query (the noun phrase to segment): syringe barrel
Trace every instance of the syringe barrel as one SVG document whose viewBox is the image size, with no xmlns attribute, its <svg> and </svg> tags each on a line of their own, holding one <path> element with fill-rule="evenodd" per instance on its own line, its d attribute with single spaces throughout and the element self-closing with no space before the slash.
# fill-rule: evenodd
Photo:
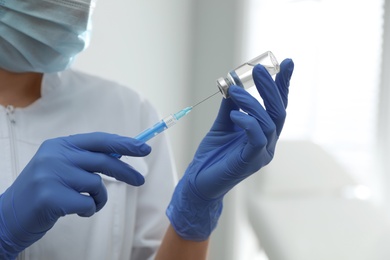
<svg viewBox="0 0 390 260">
<path fill-rule="evenodd" d="M 161 120 L 153 126 L 145 130 L 133 138 L 145 142 L 149 140 L 163 131 L 168 128 L 168 127 L 164 120 Z"/>
<path fill-rule="evenodd" d="M 136 136 L 133 138 L 140 141 L 145 142 L 149 140 L 177 123 L 178 119 L 179 119 L 187 114 L 191 111 L 192 107 L 187 107 L 174 115 L 170 115 L 158 122 L 156 124 L 140 133 Z M 110 155 L 117 158 L 121 158 L 121 155 L 113 153 Z"/>
</svg>

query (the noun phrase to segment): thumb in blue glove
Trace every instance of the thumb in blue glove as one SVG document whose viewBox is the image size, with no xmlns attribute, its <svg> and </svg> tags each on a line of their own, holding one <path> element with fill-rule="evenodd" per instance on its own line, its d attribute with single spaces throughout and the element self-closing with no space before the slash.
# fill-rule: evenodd
<svg viewBox="0 0 390 260">
<path fill-rule="evenodd" d="M 88 217 L 99 211 L 107 201 L 107 192 L 100 176 L 94 172 L 102 173 L 132 185 L 138 186 L 144 184 L 144 179 L 142 175 L 129 165 L 109 155 L 113 153 L 134 156 L 144 156 L 150 153 L 151 149 L 148 145 L 134 139 L 106 133 L 92 133 L 88 134 L 82 134 L 48 140 L 41 145 L 37 152 L 15 181 L 0 197 L 0 259 L 13 259 L 20 252 L 41 238 L 56 222 L 59 218 L 68 214 L 77 214 L 84 217 Z"/>
<path fill-rule="evenodd" d="M 229 88 L 230 99 L 223 99 L 216 119 L 209 132 L 202 141 L 191 163 L 176 188 L 170 204 L 167 209 L 167 215 L 176 231 L 182 238 L 197 241 L 206 240 L 216 226 L 217 222 L 222 211 L 222 201 L 225 194 L 237 184 L 269 163 L 273 158 L 275 147 L 285 121 L 289 82 L 293 71 L 294 65 L 291 59 L 286 59 L 280 64 L 281 68 L 274 81 L 263 66 L 257 65 L 253 70 L 253 78 L 257 89 L 264 102 L 265 108 L 253 97 L 242 88 L 235 86 Z"/>
</svg>

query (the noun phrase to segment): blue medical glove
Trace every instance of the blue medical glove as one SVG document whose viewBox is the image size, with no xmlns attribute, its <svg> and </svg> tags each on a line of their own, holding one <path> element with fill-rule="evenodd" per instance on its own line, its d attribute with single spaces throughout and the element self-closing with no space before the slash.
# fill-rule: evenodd
<svg viewBox="0 0 390 260">
<path fill-rule="evenodd" d="M 293 71 L 294 65 L 291 59 L 286 59 L 280 64 L 281 68 L 274 81 L 264 67 L 260 65 L 255 66 L 252 73 L 256 87 L 264 102 L 265 109 L 258 101 L 242 88 L 235 86 L 229 88 L 230 99 L 223 99 L 217 118 L 212 127 L 199 146 L 193 160 L 187 169 L 182 179 L 179 181 L 167 210 L 167 215 L 173 227 L 181 237 L 188 240 L 201 241 L 207 239 L 216 225 L 222 210 L 222 201 L 225 194 L 237 184 L 266 165 L 272 160 L 276 144 L 285 120 L 289 82 Z"/>
<path fill-rule="evenodd" d="M 90 133 L 52 139 L 44 142 L 31 160 L 13 183 L 0 197 L 0 259 L 13 259 L 20 252 L 41 238 L 47 231 L 51 229 L 59 218 L 68 214 L 77 214 L 83 217 L 88 217 L 99 211 L 105 204 L 107 200 L 107 192 L 100 176 L 94 172 L 102 173 L 132 185 L 138 186 L 144 184 L 144 179 L 142 175 L 129 165 L 109 155 L 113 153 L 132 156 L 144 156 L 150 153 L 151 149 L 148 145 L 134 139 L 106 133 Z"/>
</svg>

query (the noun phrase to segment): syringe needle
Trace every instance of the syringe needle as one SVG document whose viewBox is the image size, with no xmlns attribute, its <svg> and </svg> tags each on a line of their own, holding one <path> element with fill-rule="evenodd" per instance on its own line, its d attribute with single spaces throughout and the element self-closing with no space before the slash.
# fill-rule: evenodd
<svg viewBox="0 0 390 260">
<path fill-rule="evenodd" d="M 217 91 L 217 92 L 207 97 L 194 105 L 191 107 L 193 108 L 198 105 L 202 103 L 215 95 L 221 92 L 219 91 Z"/>
</svg>

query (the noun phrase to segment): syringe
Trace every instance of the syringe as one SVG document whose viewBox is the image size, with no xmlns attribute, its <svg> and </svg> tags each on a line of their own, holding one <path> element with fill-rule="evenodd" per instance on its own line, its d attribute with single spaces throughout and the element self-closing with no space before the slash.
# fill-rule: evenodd
<svg viewBox="0 0 390 260">
<path fill-rule="evenodd" d="M 164 118 L 151 127 L 145 130 L 133 138 L 145 142 L 149 140 L 155 136 L 169 128 L 177 123 L 177 121 L 189 113 L 193 108 L 193 106 L 191 106 L 183 109 L 176 113 L 170 115 Z"/>
<path fill-rule="evenodd" d="M 156 136 L 160 133 L 164 131 L 177 123 L 177 121 L 186 115 L 196 106 L 210 98 L 218 93 L 220 93 L 220 90 L 204 99 L 192 106 L 187 107 L 179 111 L 164 118 L 160 121 L 155 124 L 151 127 L 143 131 L 133 138 L 145 142 Z M 110 155 L 117 158 L 121 158 L 121 155 L 113 153 L 110 154 Z"/>
<path fill-rule="evenodd" d="M 145 142 L 149 140 L 177 123 L 177 121 L 186 115 L 196 106 L 210 98 L 218 93 L 220 93 L 220 90 L 204 99 L 192 106 L 187 107 L 179 111 L 164 118 L 151 127 L 145 130 L 133 138 Z"/>
</svg>

